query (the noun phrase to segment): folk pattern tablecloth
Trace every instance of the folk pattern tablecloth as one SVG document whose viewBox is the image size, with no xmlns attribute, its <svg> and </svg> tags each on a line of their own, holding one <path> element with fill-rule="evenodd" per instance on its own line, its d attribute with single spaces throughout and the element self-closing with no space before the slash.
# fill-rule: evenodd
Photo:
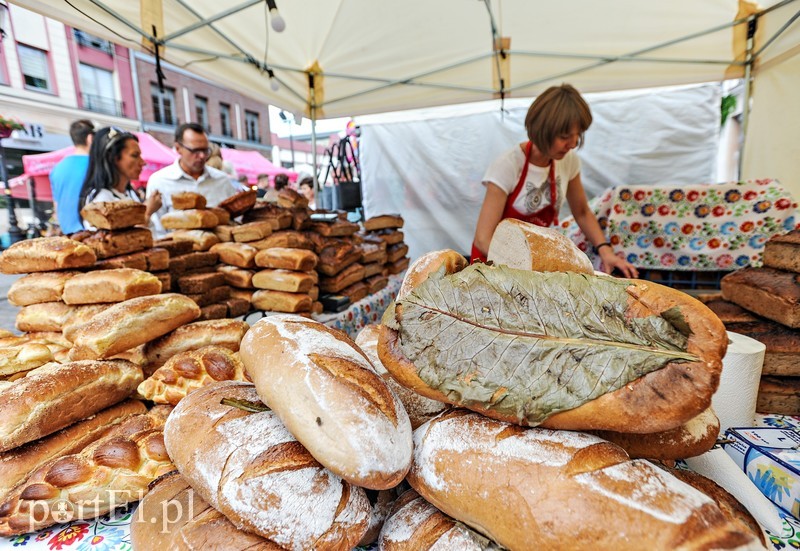
<svg viewBox="0 0 800 551">
<path fill-rule="evenodd" d="M 752 181 L 682 186 L 622 186 L 609 189 L 598 200 L 592 201 L 593 209 L 608 240 L 631 264 L 641 269 L 716 271 L 734 270 L 747 265 L 760 266 L 764 245 L 769 237 L 800 227 L 798 204 L 777 180 L 764 179 Z M 562 222 L 561 229 L 599 266 L 599 259 L 594 253 L 571 216 Z"/>
<path fill-rule="evenodd" d="M 337 313 L 314 315 L 314 319 L 330 327 L 345 331 L 353 340 L 365 325 L 380 323 L 383 313 L 395 298 L 403 280 L 403 274 L 389 276 L 389 281 L 386 287 L 380 291 L 361 300 L 351 305 L 344 311 Z"/>
</svg>

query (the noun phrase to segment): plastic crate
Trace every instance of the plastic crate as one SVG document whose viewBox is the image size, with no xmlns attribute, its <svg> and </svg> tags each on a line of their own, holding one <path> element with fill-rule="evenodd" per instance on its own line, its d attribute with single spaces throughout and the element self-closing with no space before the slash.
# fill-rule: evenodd
<svg viewBox="0 0 800 551">
<path fill-rule="evenodd" d="M 656 283 L 677 289 L 706 290 L 716 290 L 720 289 L 720 280 L 731 271 L 681 271 L 646 269 L 639 269 L 639 279 L 647 280 Z"/>
</svg>

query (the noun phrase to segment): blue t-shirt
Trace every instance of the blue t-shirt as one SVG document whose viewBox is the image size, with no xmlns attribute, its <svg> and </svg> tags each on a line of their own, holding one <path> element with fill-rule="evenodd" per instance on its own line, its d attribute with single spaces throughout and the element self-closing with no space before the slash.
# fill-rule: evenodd
<svg viewBox="0 0 800 551">
<path fill-rule="evenodd" d="M 69 155 L 56 164 L 49 175 L 54 200 L 56 204 L 56 215 L 63 234 L 70 234 L 84 229 L 79 212 L 79 202 L 81 189 L 88 170 L 89 155 Z"/>
</svg>

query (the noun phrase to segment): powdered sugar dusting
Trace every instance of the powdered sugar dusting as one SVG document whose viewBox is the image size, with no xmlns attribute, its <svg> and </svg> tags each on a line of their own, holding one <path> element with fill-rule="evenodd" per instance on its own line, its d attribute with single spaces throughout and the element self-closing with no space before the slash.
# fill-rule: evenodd
<svg viewBox="0 0 800 551">
<path fill-rule="evenodd" d="M 522 429 L 518 434 L 498 439 L 503 431 L 515 426 L 510 424 L 486 418 L 478 414 L 469 414 L 444 419 L 436 418 L 421 426 L 414 433 L 414 472 L 423 479 L 426 485 L 438 491 L 446 491 L 448 483 L 436 471 L 437 455 L 443 451 L 471 455 L 475 460 L 489 465 L 495 463 L 498 470 L 510 460 L 514 460 L 556 467 L 566 465 L 578 450 L 603 442 L 600 438 L 583 433 L 542 429 Z"/>
<path fill-rule="evenodd" d="M 591 274 L 594 270 L 587 256 L 575 246 L 570 239 L 556 230 L 548 228 L 544 228 L 515 220 L 506 220 L 500 222 L 494 232 L 487 256 L 488 260 L 514 268 L 526 270 L 548 271 L 548 265 L 556 262 L 572 267 L 572 270 Z M 532 249 L 528 239 L 530 235 L 536 236 L 536 241 L 541 244 L 536 249 Z"/>
<path fill-rule="evenodd" d="M 625 507 L 631 508 L 662 521 L 677 524 L 686 522 L 692 513 L 700 507 L 713 502 L 710 498 L 674 477 L 643 460 L 636 460 L 610 466 L 600 470 L 575 476 L 575 480 L 586 487 L 588 491 L 599 493 Z M 624 482 L 622 493 L 615 489 L 619 482 Z"/>
</svg>

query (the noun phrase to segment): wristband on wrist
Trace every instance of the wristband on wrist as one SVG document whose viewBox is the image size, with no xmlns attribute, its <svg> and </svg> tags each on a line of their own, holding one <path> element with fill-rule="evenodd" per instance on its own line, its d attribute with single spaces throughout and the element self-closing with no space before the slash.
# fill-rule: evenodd
<svg viewBox="0 0 800 551">
<path fill-rule="evenodd" d="M 613 246 L 608 242 L 604 242 L 594 246 L 594 249 L 595 253 L 599 253 L 600 249 L 605 246 L 607 246 L 611 248 Z"/>
</svg>

